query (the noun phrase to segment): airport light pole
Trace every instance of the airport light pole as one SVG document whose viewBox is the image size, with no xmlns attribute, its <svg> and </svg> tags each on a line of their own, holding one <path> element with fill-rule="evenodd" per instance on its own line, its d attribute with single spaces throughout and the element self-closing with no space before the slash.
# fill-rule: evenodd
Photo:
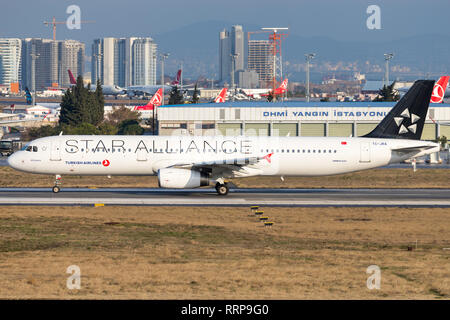
<svg viewBox="0 0 450 320">
<path fill-rule="evenodd" d="M 236 86 L 235 85 L 235 61 L 239 55 L 238 53 L 236 54 L 230 54 L 232 61 L 231 75 L 231 87 L 233 90 L 233 94 L 232 101 L 235 101 Z"/>
<path fill-rule="evenodd" d="M 36 81 L 35 76 L 36 78 L 35 65 L 35 60 L 39 58 L 40 54 L 31 53 L 30 55 L 32 59 L 31 73 L 32 73 L 31 77 L 32 85 L 33 96 L 32 97 L 32 105 L 35 105 L 36 103 L 35 98 L 36 100 Z"/>
<path fill-rule="evenodd" d="M 385 84 L 386 87 L 389 86 L 389 61 L 393 58 L 394 54 L 392 53 L 386 53 L 385 55 L 384 53 L 385 61 L 385 79 L 386 83 Z"/>
<path fill-rule="evenodd" d="M 164 93 L 165 95 L 164 88 L 164 67 L 165 59 L 167 59 L 168 58 L 170 54 L 168 53 L 162 53 L 160 54 L 161 62 L 161 82 L 162 90 L 161 105 L 164 105 Z"/>
<path fill-rule="evenodd" d="M 310 54 L 305 54 L 306 60 L 306 99 L 308 103 L 310 100 L 310 61 L 314 58 L 316 54 L 314 53 L 308 53 Z"/>
</svg>

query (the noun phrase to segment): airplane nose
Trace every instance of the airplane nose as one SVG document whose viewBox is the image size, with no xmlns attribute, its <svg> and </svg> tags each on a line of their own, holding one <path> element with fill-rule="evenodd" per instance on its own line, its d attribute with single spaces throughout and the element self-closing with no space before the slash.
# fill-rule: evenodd
<svg viewBox="0 0 450 320">
<path fill-rule="evenodd" d="M 9 166 L 15 169 L 17 169 L 18 163 L 18 159 L 17 159 L 18 157 L 16 153 L 14 153 L 7 158 L 7 162 Z"/>
</svg>

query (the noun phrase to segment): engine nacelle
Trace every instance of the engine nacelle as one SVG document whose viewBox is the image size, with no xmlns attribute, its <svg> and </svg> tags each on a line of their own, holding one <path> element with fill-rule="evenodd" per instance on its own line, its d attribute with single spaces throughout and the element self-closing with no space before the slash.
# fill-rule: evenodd
<svg viewBox="0 0 450 320">
<path fill-rule="evenodd" d="M 210 183 L 209 175 L 198 171 L 186 169 L 172 168 L 164 168 L 159 170 L 158 171 L 158 182 L 160 187 L 165 188 L 195 188 L 203 186 L 208 186 Z"/>
</svg>

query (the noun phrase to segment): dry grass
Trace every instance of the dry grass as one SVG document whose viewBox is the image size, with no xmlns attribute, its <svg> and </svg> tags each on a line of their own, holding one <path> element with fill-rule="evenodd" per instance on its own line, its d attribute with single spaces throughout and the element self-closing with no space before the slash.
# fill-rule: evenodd
<svg viewBox="0 0 450 320">
<path fill-rule="evenodd" d="M 236 299 L 423 299 L 448 299 L 450 295 L 450 251 L 443 249 L 450 247 L 450 209 L 360 208 L 265 208 L 265 213 L 275 224 L 270 228 L 264 227 L 248 208 L 114 207 L 1 207 L 0 215 L 0 298 L 57 298 Z M 74 264 L 81 268 L 81 290 L 67 290 L 66 285 L 66 267 Z M 381 267 L 381 290 L 368 290 L 366 268 L 373 263 Z"/>
<path fill-rule="evenodd" d="M 283 183 L 279 177 L 256 177 L 236 179 L 232 181 L 239 187 L 246 188 L 268 187 L 277 188 L 413 188 L 448 188 L 450 179 L 450 170 L 444 169 L 420 169 L 415 173 L 410 169 L 375 169 L 355 173 L 332 176 L 316 177 L 286 177 Z M 157 178 L 153 176 L 123 177 L 117 176 L 110 179 L 104 176 L 62 176 L 63 187 L 158 187 Z M 29 174 L 16 171 L 8 167 L 0 167 L 0 187 L 49 187 L 53 186 L 55 176 Z"/>
</svg>

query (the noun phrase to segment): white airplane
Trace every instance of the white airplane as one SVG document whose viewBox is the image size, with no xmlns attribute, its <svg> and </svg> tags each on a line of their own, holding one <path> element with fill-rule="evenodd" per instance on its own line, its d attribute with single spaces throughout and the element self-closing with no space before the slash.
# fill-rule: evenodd
<svg viewBox="0 0 450 320">
<path fill-rule="evenodd" d="M 435 84 L 434 87 L 432 95 L 430 101 L 432 103 L 442 103 L 444 98 L 446 98 L 450 97 L 450 90 L 447 90 L 450 76 L 441 76 Z M 396 90 L 402 95 L 408 91 L 412 87 L 401 87 Z"/>
<path fill-rule="evenodd" d="M 181 77 L 182 69 L 178 70 L 177 74 L 174 80 L 172 81 L 170 86 L 168 85 L 160 86 L 162 85 L 138 85 L 130 86 L 123 90 L 126 92 L 126 93 L 130 98 L 134 96 L 153 95 L 157 92 L 157 90 L 163 87 L 164 87 L 164 91 L 166 94 L 170 92 L 172 90 L 173 86 L 179 86 Z"/>
<path fill-rule="evenodd" d="M 116 97 L 119 95 L 125 94 L 126 91 L 122 88 L 116 85 L 102 85 L 102 91 L 104 95 L 111 95 Z M 68 70 L 71 87 L 72 86 L 76 85 L 76 80 L 72 73 L 70 69 Z M 96 89 L 96 85 L 92 84 L 90 86 L 90 91 L 95 91 Z"/>
<path fill-rule="evenodd" d="M 92 136 L 64 135 L 41 138 L 31 142 L 21 151 L 16 152 L 8 158 L 8 164 L 14 169 L 31 173 L 55 175 L 55 185 L 52 191 L 56 193 L 60 191 L 59 182 L 62 175 L 157 175 L 160 187 L 165 188 L 194 188 L 215 184 L 218 195 L 226 195 L 229 190 L 227 179 L 262 175 L 295 176 L 318 176 L 339 174 L 375 168 L 440 151 L 439 144 L 420 140 L 433 88 L 434 81 L 419 79 L 392 109 L 373 131 L 362 137 L 307 137 L 199 136 Z"/>
</svg>

